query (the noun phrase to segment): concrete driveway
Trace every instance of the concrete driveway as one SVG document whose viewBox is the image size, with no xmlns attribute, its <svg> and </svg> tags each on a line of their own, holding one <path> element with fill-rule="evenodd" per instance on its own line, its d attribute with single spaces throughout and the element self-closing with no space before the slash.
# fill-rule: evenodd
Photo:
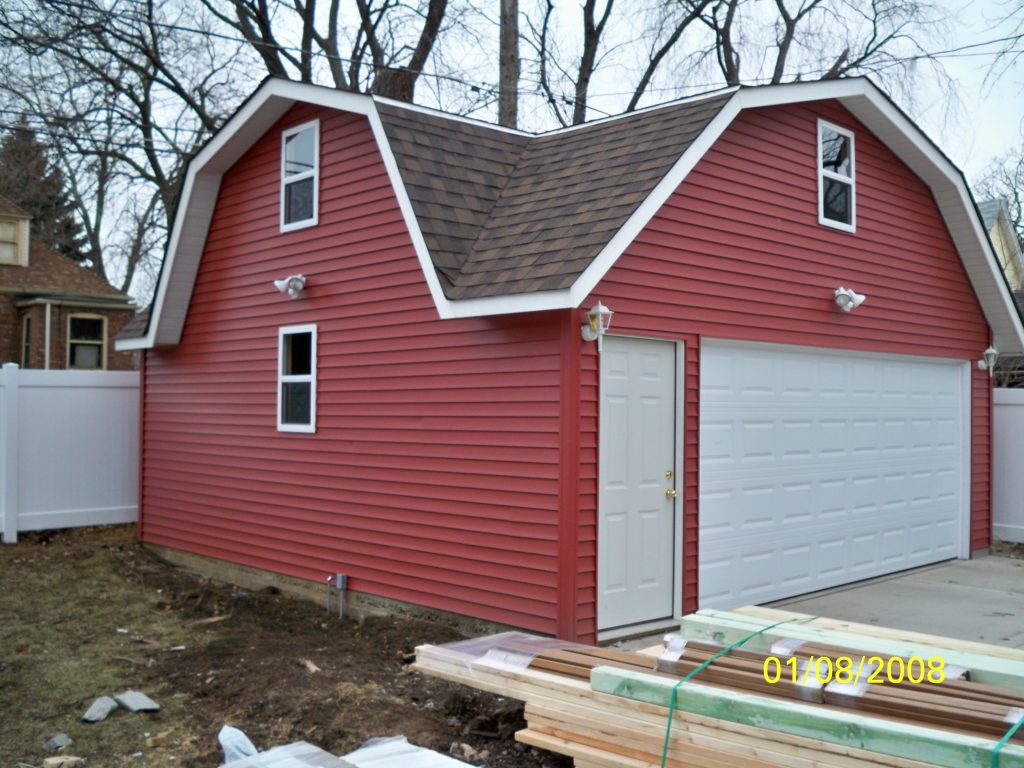
<svg viewBox="0 0 1024 768">
<path fill-rule="evenodd" d="M 772 603 L 770 607 L 785 608 L 809 614 L 1019 648 L 1024 648 L 1024 561 L 996 556 L 987 556 L 976 559 L 953 561 L 797 598 Z"/>
</svg>

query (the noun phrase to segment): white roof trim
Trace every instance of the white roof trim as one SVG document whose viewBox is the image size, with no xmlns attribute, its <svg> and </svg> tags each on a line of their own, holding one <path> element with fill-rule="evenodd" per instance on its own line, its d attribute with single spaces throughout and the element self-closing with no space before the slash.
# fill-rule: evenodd
<svg viewBox="0 0 1024 768">
<path fill-rule="evenodd" d="M 281 80 L 269 80 L 251 97 L 190 163 L 170 239 L 146 337 L 116 341 L 118 350 L 142 349 L 179 342 L 222 174 L 294 104 L 304 102 L 367 116 L 409 232 L 420 265 L 440 317 L 448 318 L 506 314 L 578 307 L 597 286 L 624 251 L 742 110 L 835 98 L 909 166 L 932 190 L 992 330 L 994 344 L 1005 354 L 1024 354 L 1024 329 L 994 251 L 961 173 L 887 97 L 865 78 L 733 90 L 728 101 L 578 279 L 568 290 L 456 300 L 445 296 L 376 109 L 376 102 L 393 103 L 383 99 Z M 400 104 L 404 108 L 474 122 L 419 107 Z M 720 95 L 722 91 L 672 102 L 694 101 Z M 553 133 L 579 129 L 576 125 Z"/>
</svg>

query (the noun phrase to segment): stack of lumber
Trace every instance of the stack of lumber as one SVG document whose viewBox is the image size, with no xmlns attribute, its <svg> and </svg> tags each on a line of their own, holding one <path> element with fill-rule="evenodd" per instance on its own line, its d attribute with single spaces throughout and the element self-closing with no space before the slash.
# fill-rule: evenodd
<svg viewBox="0 0 1024 768">
<path fill-rule="evenodd" d="M 866 766 L 901 768 L 990 766 L 999 740 L 1024 713 L 1024 654 L 1014 650 L 845 623 L 753 609 L 732 612 L 700 612 L 683 619 L 683 634 L 689 638 L 679 658 L 660 658 L 663 647 L 637 653 L 578 646 L 562 648 L 548 640 L 537 643 L 524 636 L 505 636 L 489 651 L 487 642 L 417 648 L 417 670 L 526 702 L 527 728 L 516 735 L 521 742 L 573 757 L 577 768 L 649 768 L 662 764 L 676 768 L 708 768 L 724 766 L 819 768 Z M 765 682 L 762 664 L 779 640 L 797 637 L 806 644 L 793 649 L 796 656 L 832 657 L 866 653 L 884 658 L 939 657 L 962 668 L 941 684 L 862 685 L 857 691 Z M 1024 768 L 1024 748 L 1015 738 L 998 750 L 999 767 Z M 768 630 L 698 670 L 698 666 L 728 645 L 787 618 L 793 621 Z M 680 685 L 667 742 L 668 706 L 680 678 L 696 670 L 692 679 Z"/>
</svg>

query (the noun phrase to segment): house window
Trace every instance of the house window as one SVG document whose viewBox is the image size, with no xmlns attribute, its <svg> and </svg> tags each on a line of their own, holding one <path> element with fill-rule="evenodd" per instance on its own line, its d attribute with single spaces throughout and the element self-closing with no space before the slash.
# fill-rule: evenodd
<svg viewBox="0 0 1024 768">
<path fill-rule="evenodd" d="M 21 357 L 21 368 L 28 368 L 30 363 L 31 341 L 31 317 L 27 315 L 23 318 L 22 334 Z"/>
<path fill-rule="evenodd" d="M 314 121 L 283 131 L 282 138 L 281 217 L 281 230 L 286 231 L 314 225 L 318 222 L 319 161 L 319 121 Z"/>
<path fill-rule="evenodd" d="M 848 231 L 855 231 L 855 175 L 854 136 L 852 132 L 823 121 L 818 121 L 818 175 L 819 223 Z"/>
<path fill-rule="evenodd" d="M 106 353 L 106 319 L 100 316 L 84 315 L 70 315 L 68 326 L 67 359 L 67 367 L 77 369 L 104 369 Z"/>
<path fill-rule="evenodd" d="M 0 219 L 0 263 L 7 264 L 16 264 L 20 263 L 19 232 L 19 224 L 17 220 L 7 219 Z"/>
<path fill-rule="evenodd" d="M 316 377 L 317 331 L 316 325 L 285 326 L 279 329 L 278 382 L 278 431 L 314 433 L 316 428 Z"/>
</svg>

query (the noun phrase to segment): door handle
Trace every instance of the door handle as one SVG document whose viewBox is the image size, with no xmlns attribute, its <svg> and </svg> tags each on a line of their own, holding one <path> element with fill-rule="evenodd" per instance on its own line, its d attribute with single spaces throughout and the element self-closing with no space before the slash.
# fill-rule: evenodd
<svg viewBox="0 0 1024 768">
<path fill-rule="evenodd" d="M 675 499 L 678 495 L 676 490 L 672 488 L 665 490 L 665 497 L 669 499 Z"/>
</svg>

